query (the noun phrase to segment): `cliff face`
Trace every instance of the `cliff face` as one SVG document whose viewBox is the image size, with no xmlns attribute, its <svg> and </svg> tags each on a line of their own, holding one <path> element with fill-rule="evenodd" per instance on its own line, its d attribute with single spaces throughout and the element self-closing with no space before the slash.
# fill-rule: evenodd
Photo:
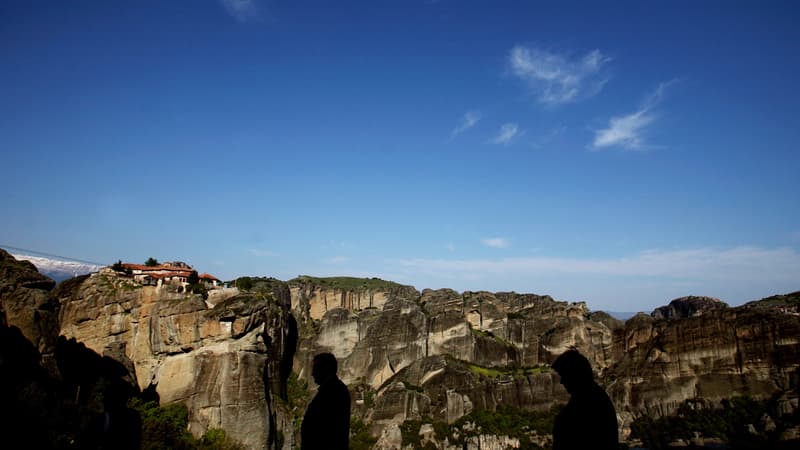
<svg viewBox="0 0 800 450">
<path fill-rule="evenodd" d="M 293 310 L 301 323 L 300 345 L 295 366 L 301 377 L 308 379 L 309 360 L 316 352 L 331 351 L 340 361 L 340 376 L 354 388 L 359 413 L 371 424 L 374 435 L 383 435 L 406 420 L 430 419 L 450 423 L 475 410 L 495 410 L 506 405 L 531 410 L 547 410 L 551 405 L 564 402 L 569 398 L 548 366 L 565 349 L 575 347 L 588 357 L 618 408 L 623 436 L 633 418 L 645 414 L 656 416 L 672 414 L 684 400 L 700 397 L 712 401 L 743 394 L 762 399 L 794 388 L 793 375 L 800 364 L 800 322 L 796 302 L 778 298 L 733 309 L 717 299 L 702 297 L 679 298 L 649 315 L 639 315 L 624 323 L 601 312 L 591 313 L 583 303 L 558 302 L 549 297 L 511 293 L 457 292 L 445 289 L 421 292 L 388 293 L 382 307 L 328 309 L 318 321 L 308 313 L 322 297 L 311 297 L 308 307 Z"/>
<path fill-rule="evenodd" d="M 184 402 L 189 409 L 190 431 L 199 436 L 209 428 L 223 428 L 234 439 L 251 448 L 266 448 L 272 430 L 269 425 L 274 419 L 268 405 L 270 401 L 270 383 L 275 395 L 281 394 L 281 361 L 289 326 L 289 294 L 286 286 L 277 286 L 267 295 L 241 294 L 221 301 L 211 308 L 198 296 L 171 292 L 152 286 L 142 286 L 107 269 L 90 276 L 59 296 L 61 334 L 83 343 L 89 348 L 101 354 L 117 347 L 130 362 L 141 390 L 153 385 L 163 402 Z"/>
<path fill-rule="evenodd" d="M 57 285 L 37 273 L 32 266 L 0 252 L 0 325 L 14 325 L 42 356 L 42 366 L 57 373 L 53 356 L 59 334 L 119 363 L 141 389 L 154 388 L 163 402 L 184 402 L 189 410 L 191 432 L 199 435 L 209 428 L 221 428 L 249 448 L 295 448 L 293 417 L 303 413 L 286 408 L 287 379 L 292 371 L 311 385 L 311 360 L 316 353 L 330 351 L 339 359 L 341 379 L 351 387 L 354 414 L 364 420 L 373 436 L 381 438 L 379 448 L 396 448 L 402 422 L 409 420 L 454 424 L 472 412 L 514 407 L 529 411 L 545 411 L 569 398 L 548 365 L 567 348 L 576 347 L 589 358 L 618 409 L 624 433 L 632 418 L 645 414 L 656 416 L 672 413 L 685 399 L 700 397 L 711 401 L 742 394 L 763 398 L 797 389 L 796 373 L 800 364 L 800 293 L 773 297 L 732 309 L 716 299 L 697 297 L 680 298 L 648 315 L 641 314 L 623 323 L 601 312 L 590 312 L 584 303 L 558 302 L 547 296 L 514 293 L 458 292 L 446 289 L 422 291 L 376 279 L 316 279 L 304 276 L 289 282 L 268 279 L 247 293 L 223 292 L 209 300 L 140 284 L 109 269 Z M 506 448 L 514 439 L 474 434 L 480 448 Z"/>
<path fill-rule="evenodd" d="M 551 297 L 510 293 L 468 292 L 461 294 L 448 289 L 419 291 L 407 290 L 380 293 L 386 300 L 381 307 L 330 309 L 318 320 L 309 312 L 322 309 L 313 303 L 325 301 L 323 295 L 306 296 L 307 301 L 292 301 L 300 326 L 300 342 L 295 365 L 300 377 L 310 381 L 310 361 L 314 354 L 325 351 L 334 353 L 340 361 L 339 377 L 354 388 L 358 409 L 377 434 L 406 420 L 421 420 L 424 416 L 450 424 L 474 410 L 494 410 L 502 406 L 513 406 L 531 410 L 547 410 L 555 402 L 565 402 L 568 396 L 548 366 L 561 352 L 574 345 L 601 368 L 612 363 L 613 329 L 622 325 L 608 316 L 591 314 L 583 303 L 556 302 Z M 304 292 L 305 286 L 299 286 L 293 292 Z"/>
<path fill-rule="evenodd" d="M 58 304 L 50 294 L 57 283 L 38 272 L 34 266 L 29 261 L 18 261 L 5 251 L 0 248 L 0 301 L 0 325 L 8 324 L 18 327 L 26 339 L 31 342 L 42 355 L 46 363 L 52 367 L 52 356 L 58 335 Z"/>
<path fill-rule="evenodd" d="M 199 436 L 210 428 L 224 428 L 229 436 L 251 448 L 265 448 L 276 441 L 276 416 L 273 399 L 286 396 L 286 383 L 296 342 L 296 326 L 292 337 L 289 288 L 285 283 L 276 283 L 268 290 L 250 294 L 215 297 L 216 305 L 207 304 L 200 296 L 173 292 L 167 289 L 141 285 L 121 274 L 106 268 L 95 274 L 68 280 L 53 290 L 54 282 L 40 275 L 30 263 L 17 261 L 0 250 L 0 323 L 21 329 L 21 334 L 42 354 L 42 365 L 51 370 L 55 377 L 63 377 L 52 358 L 58 336 L 73 339 L 98 355 L 103 355 L 121 363 L 141 390 L 154 388 L 162 403 L 181 402 L 188 406 L 190 431 Z"/>
<path fill-rule="evenodd" d="M 792 378 L 800 363 L 800 317 L 797 313 L 783 311 L 779 308 L 765 308 L 756 303 L 736 308 L 730 308 L 714 303 L 700 314 L 679 314 L 675 319 L 658 319 L 641 315 L 629 320 L 624 329 L 617 330 L 614 335 L 612 364 L 603 375 L 618 409 L 635 414 L 647 413 L 654 415 L 670 414 L 685 399 L 698 397 L 713 401 L 737 395 L 747 395 L 758 398 L 768 397 L 776 392 L 790 390 L 794 382 Z M 670 304 L 669 309 L 673 311 L 687 311 L 696 306 L 696 298 L 687 298 L 693 305 Z M 676 317 L 674 313 L 660 316 Z"/>
</svg>

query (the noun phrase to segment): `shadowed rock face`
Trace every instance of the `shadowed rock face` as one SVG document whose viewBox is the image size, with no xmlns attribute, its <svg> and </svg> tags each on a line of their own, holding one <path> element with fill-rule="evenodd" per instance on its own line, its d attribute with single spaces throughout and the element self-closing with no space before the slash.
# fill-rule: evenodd
<svg viewBox="0 0 800 450">
<path fill-rule="evenodd" d="M 6 324 L 18 327 L 25 338 L 29 340 L 42 355 L 43 364 L 53 369 L 52 356 L 58 335 L 58 303 L 50 294 L 55 285 L 54 281 L 39 273 L 29 261 L 18 261 L 4 250 L 0 249 L 0 325 Z"/>
<path fill-rule="evenodd" d="M 275 442 L 275 410 L 272 406 L 272 396 L 286 396 L 286 384 L 297 339 L 297 329 L 289 313 L 290 295 L 287 283 L 277 282 L 267 291 L 221 299 L 212 309 L 199 297 L 135 283 L 132 279 L 109 269 L 87 276 L 67 280 L 54 289 L 55 283 L 37 272 L 29 262 L 16 260 L 0 249 L 0 326 L 15 326 L 41 355 L 40 364 L 58 378 L 63 361 L 56 367 L 54 355 L 58 335 L 73 339 L 91 351 L 115 361 L 129 373 L 125 376 L 141 389 L 154 387 L 163 403 L 184 402 L 189 410 L 190 431 L 199 436 L 210 428 L 224 428 L 231 437 L 251 448 L 266 448 L 269 442 Z"/>
<path fill-rule="evenodd" d="M 78 340 L 99 353 L 110 347 L 120 347 L 133 364 L 137 381 L 142 389 L 153 384 L 163 403 L 184 402 L 189 410 L 190 431 L 199 436 L 210 428 L 223 428 L 233 438 L 251 448 L 264 448 L 274 430 L 268 425 L 275 420 L 267 404 L 271 402 L 270 387 L 277 396 L 285 395 L 286 369 L 282 370 L 283 352 L 289 345 L 289 289 L 284 283 L 276 283 L 269 295 L 240 294 L 222 301 L 209 309 L 201 297 L 169 292 L 153 286 L 142 286 L 105 268 L 88 278 L 59 299 L 61 304 L 61 334 Z"/>
</svg>

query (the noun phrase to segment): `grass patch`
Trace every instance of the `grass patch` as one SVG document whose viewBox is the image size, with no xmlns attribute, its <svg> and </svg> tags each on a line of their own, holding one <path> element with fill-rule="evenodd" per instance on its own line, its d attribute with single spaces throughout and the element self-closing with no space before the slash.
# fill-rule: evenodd
<svg viewBox="0 0 800 450">
<path fill-rule="evenodd" d="M 474 335 L 484 338 L 492 339 L 505 346 L 512 348 L 516 348 L 513 343 L 507 340 L 497 336 L 490 332 L 477 329 L 473 328 L 470 323 L 470 329 Z"/>
<path fill-rule="evenodd" d="M 470 363 L 466 363 L 467 366 L 472 373 L 476 375 L 495 379 L 504 378 L 520 378 L 535 374 L 546 373 L 552 369 L 548 366 L 520 367 L 486 367 Z"/>
</svg>

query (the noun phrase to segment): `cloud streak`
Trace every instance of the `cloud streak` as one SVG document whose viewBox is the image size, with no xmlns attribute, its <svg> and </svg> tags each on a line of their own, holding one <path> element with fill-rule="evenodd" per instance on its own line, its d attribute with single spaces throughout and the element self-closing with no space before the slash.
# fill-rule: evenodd
<svg viewBox="0 0 800 450">
<path fill-rule="evenodd" d="M 452 130 L 451 135 L 451 139 L 455 137 L 473 127 L 481 120 L 482 116 L 480 111 L 474 110 L 470 110 L 465 113 L 461 120 L 459 124 L 456 128 Z"/>
<path fill-rule="evenodd" d="M 596 258 L 527 257 L 495 259 L 405 259 L 397 261 L 404 267 L 411 267 L 430 273 L 459 274 L 467 276 L 477 274 L 498 274 L 522 276 L 531 275 L 575 275 L 586 276 L 593 275 L 619 277 L 653 277 L 688 280 L 783 282 L 797 280 L 800 275 L 800 253 L 790 248 L 769 249 L 749 246 L 740 246 L 728 249 L 702 248 L 670 251 L 656 250 L 645 251 L 631 256 L 604 259 Z M 505 242 L 502 238 L 483 240 L 488 245 L 487 241 Z"/>
<path fill-rule="evenodd" d="M 593 96 L 600 92 L 608 79 L 603 73 L 604 68 L 611 59 L 605 56 L 597 49 L 593 50 L 582 57 L 572 58 L 568 55 L 555 53 L 535 47 L 528 47 L 517 45 L 509 51 L 508 62 L 512 74 L 524 81 L 537 96 L 540 103 L 548 105 L 560 105 L 579 101 Z"/>
<path fill-rule="evenodd" d="M 520 131 L 518 124 L 514 123 L 507 123 L 502 125 L 496 136 L 489 141 L 492 144 L 499 144 L 506 145 L 512 142 L 515 138 L 524 134 L 524 131 Z"/>
<path fill-rule="evenodd" d="M 646 147 L 642 136 L 646 128 L 654 122 L 656 117 L 652 110 L 661 102 L 667 87 L 676 80 L 665 83 L 661 83 L 655 91 L 647 96 L 638 110 L 630 114 L 611 118 L 606 128 L 595 131 L 595 137 L 592 144 L 592 149 L 601 149 L 611 147 L 619 147 L 631 150 L 638 150 Z"/>
<path fill-rule="evenodd" d="M 510 242 L 506 238 L 498 237 L 493 238 L 487 238 L 480 241 L 485 245 L 489 247 L 496 248 L 507 248 L 510 246 Z"/>
<path fill-rule="evenodd" d="M 221 0 L 223 6 L 228 14 L 240 22 L 248 22 L 260 20 L 261 16 L 259 8 L 255 0 Z"/>
</svg>

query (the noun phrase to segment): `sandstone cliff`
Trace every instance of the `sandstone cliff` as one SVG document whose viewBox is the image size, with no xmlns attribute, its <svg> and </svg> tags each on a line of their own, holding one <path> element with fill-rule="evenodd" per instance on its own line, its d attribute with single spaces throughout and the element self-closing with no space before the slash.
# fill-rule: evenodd
<svg viewBox="0 0 800 450">
<path fill-rule="evenodd" d="M 614 334 L 612 365 L 604 372 L 603 378 L 619 410 L 631 416 L 646 414 L 658 416 L 673 413 L 680 403 L 691 398 L 715 400 L 744 394 L 756 398 L 766 398 L 777 392 L 788 391 L 796 387 L 793 377 L 800 365 L 800 315 L 781 306 L 768 307 L 766 303 L 757 302 L 731 309 L 718 301 L 706 301 L 702 313 L 678 314 L 679 319 L 659 319 L 653 317 L 676 317 L 674 313 L 664 314 L 660 307 L 651 317 L 640 315 L 628 320 L 624 329 L 617 330 Z M 674 300 L 667 309 L 673 311 L 696 311 L 698 297 Z M 794 293 L 795 303 L 800 297 L 800 293 Z"/>
<path fill-rule="evenodd" d="M 271 379 L 276 396 L 280 394 L 282 349 L 289 329 L 289 294 L 285 285 L 276 285 L 274 291 L 264 295 L 242 294 L 223 300 L 210 309 L 200 296 L 174 292 L 153 286 L 143 286 L 109 269 L 105 269 L 73 285 L 69 291 L 61 290 L 59 298 L 61 334 L 75 339 L 101 354 L 118 347 L 135 369 L 135 376 L 141 390 L 153 385 L 163 403 L 182 402 L 189 408 L 189 426 L 194 435 L 200 435 L 210 428 L 222 428 L 234 439 L 251 448 L 266 448 L 273 429 L 268 425 L 275 420 L 269 407 Z"/>
<path fill-rule="evenodd" d="M 531 294 L 423 290 L 375 279 L 301 277 L 287 282 L 263 278 L 243 292 L 227 291 L 208 299 L 135 283 L 132 279 L 108 269 L 57 285 L 39 274 L 29 265 L 0 252 L 0 325 L 14 325 L 41 356 L 41 367 L 58 374 L 53 355 L 59 334 L 119 363 L 140 389 L 155 388 L 163 403 L 180 402 L 188 405 L 191 431 L 198 435 L 210 428 L 222 428 L 249 448 L 296 448 L 296 421 L 304 408 L 289 398 L 286 381 L 292 371 L 313 390 L 309 365 L 314 354 L 329 350 L 340 360 L 340 377 L 351 387 L 354 414 L 378 442 L 377 448 L 398 448 L 411 437 L 443 449 L 458 443 L 469 448 L 511 448 L 529 441 L 548 445 L 547 427 L 510 436 L 483 432 L 473 419 L 481 411 L 501 412 L 508 408 L 545 414 L 569 398 L 548 366 L 562 351 L 574 346 L 588 357 L 618 409 L 623 438 L 634 417 L 672 414 L 684 400 L 698 398 L 716 400 L 742 394 L 761 399 L 784 393 L 787 413 L 797 409 L 797 372 L 800 365 L 800 293 L 773 297 L 732 309 L 716 298 L 686 297 L 623 323 L 604 313 L 590 311 L 584 303 L 571 303 Z"/>
<path fill-rule="evenodd" d="M 276 439 L 276 412 L 272 404 L 275 398 L 286 397 L 286 384 L 296 337 L 291 337 L 290 294 L 286 283 L 276 283 L 269 291 L 216 298 L 217 305 L 207 304 L 200 296 L 175 292 L 165 287 L 142 286 L 123 274 L 106 269 L 94 274 L 69 280 L 52 289 L 55 283 L 39 274 L 29 263 L 17 261 L 0 250 L 0 321 L 5 325 L 18 327 L 43 356 L 45 367 L 59 335 L 79 342 L 98 355 L 105 355 L 117 361 L 130 372 L 130 378 L 142 389 L 154 389 L 163 403 L 182 402 L 189 408 L 189 430 L 198 437 L 210 428 L 224 428 L 229 436 L 250 448 L 274 448 Z M 55 376 L 60 376 L 54 364 L 49 364 Z"/>
<path fill-rule="evenodd" d="M 373 434 L 388 443 L 386 432 L 410 419 L 452 423 L 472 412 L 509 406 L 542 411 L 567 400 L 568 396 L 549 369 L 549 364 L 563 351 L 573 346 L 587 355 L 618 408 L 623 438 L 629 431 L 628 424 L 642 414 L 656 416 L 672 414 L 684 400 L 700 397 L 713 401 L 738 395 L 762 398 L 794 389 L 793 375 L 800 364 L 800 318 L 793 303 L 772 299 L 768 309 L 759 301 L 735 309 L 714 298 L 686 297 L 623 323 L 601 312 L 590 312 L 584 303 L 558 302 L 549 297 L 515 293 L 459 292 L 445 290 L 386 292 L 384 304 L 363 309 L 323 307 L 314 303 L 326 301 L 323 295 L 305 297 L 303 301 L 293 301 L 294 312 L 301 324 L 300 343 L 295 366 L 300 376 L 308 379 L 308 361 L 315 352 L 330 351 L 340 359 L 340 375 L 355 391 L 357 413 L 370 425 Z M 326 311 L 318 320 L 309 312 Z M 353 294 L 339 291 L 337 299 Z"/>
</svg>

